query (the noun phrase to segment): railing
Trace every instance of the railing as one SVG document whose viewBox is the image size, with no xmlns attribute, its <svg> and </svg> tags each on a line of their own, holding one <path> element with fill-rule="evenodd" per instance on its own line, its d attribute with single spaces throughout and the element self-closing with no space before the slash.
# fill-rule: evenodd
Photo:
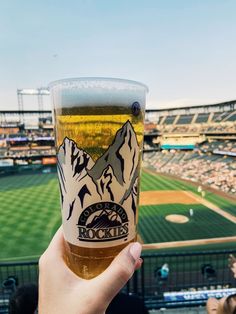
<svg viewBox="0 0 236 314">
<path fill-rule="evenodd" d="M 228 265 L 228 260 L 229 254 L 236 254 L 236 250 L 200 252 L 172 253 L 144 253 L 142 257 L 144 261 L 142 268 L 134 274 L 134 275 L 124 288 L 124 292 L 138 295 L 143 298 L 148 308 L 152 308 L 186 306 L 191 306 L 205 303 L 210 290 L 212 295 L 214 295 L 214 289 L 217 289 L 219 297 L 219 289 L 224 289 L 225 293 L 230 293 L 230 289 L 236 287 L 236 283 L 232 273 Z M 0 263 L 0 314 L 7 313 L 8 302 L 10 294 L 15 290 L 18 285 L 22 285 L 28 283 L 37 283 L 38 279 L 38 265 L 37 261 L 28 262 L 6 263 Z M 163 278 L 160 271 L 161 267 L 165 264 L 168 264 L 169 270 L 167 277 Z"/>
<path fill-rule="evenodd" d="M 3 263 L 2 261 L 0 264 L 0 285 L 1 283 L 0 290 L 0 314 L 8 313 L 8 306 L 10 295 L 16 290 L 17 286 L 23 285 L 29 283 L 38 283 L 38 261 L 29 261 L 27 262 L 10 262 L 12 263 L 7 262 Z"/>
<path fill-rule="evenodd" d="M 133 276 L 132 281 L 126 286 L 126 291 L 140 295 L 145 301 L 146 305 L 150 308 L 154 308 L 192 305 L 205 304 L 207 297 L 206 293 L 204 296 L 196 293 L 191 296 L 189 292 L 193 292 L 220 289 L 227 289 L 236 287 L 236 283 L 228 264 L 228 259 L 230 254 L 235 254 L 236 250 L 219 250 L 220 251 L 196 252 L 174 253 L 160 253 L 144 254 L 143 257 L 144 262 L 142 268 Z M 168 264 L 169 269 L 169 273 L 166 278 L 162 278 L 160 270 L 164 264 Z M 186 292 L 180 297 L 174 292 Z M 173 292 L 173 293 L 171 299 L 167 292 Z"/>
</svg>

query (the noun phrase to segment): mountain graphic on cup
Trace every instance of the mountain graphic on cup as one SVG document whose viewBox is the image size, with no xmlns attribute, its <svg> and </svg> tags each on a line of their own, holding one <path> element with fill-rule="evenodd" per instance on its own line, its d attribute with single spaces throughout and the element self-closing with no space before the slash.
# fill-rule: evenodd
<svg viewBox="0 0 236 314">
<path fill-rule="evenodd" d="M 91 223 L 87 224 L 86 228 L 107 228 L 111 227 L 120 226 L 121 224 L 121 222 L 117 213 L 115 213 L 112 211 L 103 210 L 100 214 L 95 216 L 92 221 Z"/>
<path fill-rule="evenodd" d="M 95 203 L 102 202 L 111 202 L 121 205 L 126 208 L 130 208 L 136 217 L 137 198 L 139 165 L 139 153 L 140 149 L 137 140 L 136 134 L 129 119 L 117 132 L 112 143 L 101 157 L 94 162 L 91 156 L 84 150 L 79 148 L 75 142 L 67 137 L 65 137 L 63 142 L 58 151 L 58 169 L 61 200 L 65 220 L 69 222 L 72 218 L 74 222 L 78 218 L 82 210 Z M 109 211 L 104 211 L 97 214 L 89 224 L 95 228 L 99 226 L 117 225 L 121 222 L 115 212 Z"/>
</svg>

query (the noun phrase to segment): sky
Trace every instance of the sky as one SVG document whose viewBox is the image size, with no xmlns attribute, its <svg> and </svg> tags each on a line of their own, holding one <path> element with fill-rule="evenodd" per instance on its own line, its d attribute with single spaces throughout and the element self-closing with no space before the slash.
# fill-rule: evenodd
<svg viewBox="0 0 236 314">
<path fill-rule="evenodd" d="M 207 104 L 236 99 L 235 77 L 236 61 L 236 21 L 235 17 L 236 7 L 236 0 L 40 0 L 0 0 L 0 110 L 18 110 L 17 89 L 24 88 L 36 88 L 48 85 L 51 81 L 64 78 L 87 76 L 118 77 L 140 81 L 148 86 L 147 108 L 161 108 Z M 32 96 L 24 96 L 24 109 L 38 110 L 37 98 Z M 50 97 L 46 96 L 44 100 L 44 109 L 50 109 Z"/>
</svg>

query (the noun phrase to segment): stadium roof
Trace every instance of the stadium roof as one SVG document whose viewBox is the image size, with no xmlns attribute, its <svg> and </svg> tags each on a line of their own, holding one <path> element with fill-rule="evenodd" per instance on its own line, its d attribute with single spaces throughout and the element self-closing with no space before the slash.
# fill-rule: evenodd
<svg viewBox="0 0 236 314">
<path fill-rule="evenodd" d="M 186 105 L 175 107 L 164 107 L 156 109 L 146 109 L 147 112 L 152 112 L 163 111 L 167 110 L 168 111 L 179 110 L 183 109 L 198 108 L 202 108 L 223 106 L 235 105 L 236 108 L 236 100 L 232 100 L 230 101 L 223 102 L 212 104 L 208 104 L 196 105 L 192 105 L 186 106 Z"/>
<path fill-rule="evenodd" d="M 50 110 L 45 110 L 41 111 L 33 110 L 26 110 L 22 111 L 18 110 L 0 110 L 0 114 L 23 114 L 21 113 L 28 114 L 32 114 L 30 113 L 35 114 L 46 113 L 50 114 L 53 112 Z"/>
<path fill-rule="evenodd" d="M 146 109 L 146 112 L 154 112 L 169 111 L 185 109 L 196 108 L 206 108 L 211 107 L 211 108 L 215 107 L 233 106 L 232 110 L 236 110 L 236 100 L 232 100 L 230 101 L 217 103 L 215 104 L 211 104 L 195 105 L 179 107 L 171 107 L 155 109 Z M 22 111 L 18 110 L 0 110 L 0 114 L 42 114 L 40 113 L 46 114 L 46 113 L 50 114 L 53 112 L 50 110 L 45 110 L 41 111 L 33 110 L 26 110 Z"/>
</svg>

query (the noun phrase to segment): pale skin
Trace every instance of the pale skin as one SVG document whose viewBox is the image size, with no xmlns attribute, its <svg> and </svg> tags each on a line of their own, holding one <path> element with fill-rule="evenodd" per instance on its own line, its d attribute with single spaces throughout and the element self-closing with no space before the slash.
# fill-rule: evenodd
<svg viewBox="0 0 236 314">
<path fill-rule="evenodd" d="M 230 313 L 225 313 L 224 308 L 224 303 L 226 299 L 226 297 L 224 297 L 220 299 L 212 298 L 208 299 L 206 307 L 207 311 L 208 314 L 228 314 Z M 235 278 L 236 278 L 236 260 L 235 256 L 231 255 L 229 257 L 229 266 Z"/>
<path fill-rule="evenodd" d="M 230 254 L 229 259 L 229 266 L 232 272 L 233 272 L 234 278 L 236 278 L 236 257 L 234 255 Z"/>
<path fill-rule="evenodd" d="M 209 298 L 207 301 L 206 309 L 208 314 L 226 314 L 223 309 L 223 305 L 226 298 L 227 297 L 224 297 L 219 300 L 218 300 L 215 298 Z"/>
<path fill-rule="evenodd" d="M 47 249 L 41 257 L 39 263 L 39 313 L 42 314 L 104 314 L 108 306 L 114 297 L 132 276 L 135 270 L 141 266 L 142 262 L 140 258 L 141 250 L 141 245 L 137 242 L 129 245 L 124 249 L 120 253 L 114 260 L 110 266 L 100 275 L 93 279 L 87 280 L 80 278 L 71 271 L 64 262 L 65 248 L 64 238 L 62 228 L 59 228 Z"/>
</svg>

